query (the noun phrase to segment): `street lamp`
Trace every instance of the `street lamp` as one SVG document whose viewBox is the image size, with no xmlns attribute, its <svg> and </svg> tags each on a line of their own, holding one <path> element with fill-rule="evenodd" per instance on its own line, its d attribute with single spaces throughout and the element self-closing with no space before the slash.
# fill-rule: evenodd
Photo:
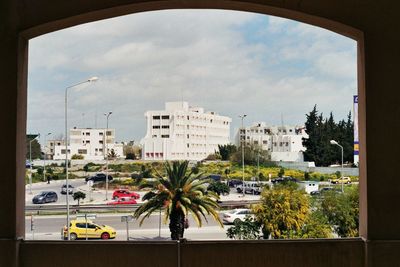
<svg viewBox="0 0 400 267">
<path fill-rule="evenodd" d="M 108 147 L 107 136 L 108 128 L 109 118 L 112 113 L 111 111 L 107 113 L 104 113 L 104 116 L 106 116 L 106 131 L 104 135 L 105 137 L 105 146 L 106 144 L 105 150 L 106 168 L 106 196 L 105 200 L 108 200 Z"/>
<path fill-rule="evenodd" d="M 245 139 L 246 135 L 244 135 L 244 143 L 241 137 L 241 135 L 239 135 L 239 136 L 241 140 L 242 152 L 242 190 L 243 198 L 245 195 L 245 190 L 244 173 L 244 144 L 246 140 Z M 243 131 L 243 122 L 244 118 L 248 115 L 244 114 L 243 115 L 239 115 L 239 118 L 241 118 L 241 128 Z M 245 133 L 246 133 L 245 129 L 244 132 Z"/>
<path fill-rule="evenodd" d="M 46 137 L 52 134 L 53 133 L 46 133 L 48 134 L 44 135 L 44 150 L 43 165 L 43 181 L 47 180 L 46 179 Z"/>
<path fill-rule="evenodd" d="M 68 119 L 67 114 L 68 94 L 68 89 L 75 87 L 82 84 L 87 83 L 94 82 L 98 80 L 98 77 L 92 77 L 86 80 L 70 86 L 65 88 L 65 160 L 66 180 L 66 188 L 67 188 L 66 192 L 66 196 L 67 216 L 67 240 L 70 240 L 70 229 L 69 225 L 70 221 L 69 214 L 69 196 L 68 169 L 68 125 L 67 123 Z"/>
<path fill-rule="evenodd" d="M 29 178 L 30 190 L 30 194 L 32 194 L 32 152 L 31 145 L 34 140 L 38 137 L 40 137 L 40 135 L 39 133 L 36 137 L 29 141 L 29 147 L 30 163 L 30 173 Z"/>
<path fill-rule="evenodd" d="M 341 189 L 342 193 L 344 192 L 344 188 L 343 173 L 343 146 L 341 146 L 338 142 L 334 140 L 330 140 L 330 144 L 339 146 L 341 149 L 341 181 L 340 179 L 341 183 Z"/>
</svg>

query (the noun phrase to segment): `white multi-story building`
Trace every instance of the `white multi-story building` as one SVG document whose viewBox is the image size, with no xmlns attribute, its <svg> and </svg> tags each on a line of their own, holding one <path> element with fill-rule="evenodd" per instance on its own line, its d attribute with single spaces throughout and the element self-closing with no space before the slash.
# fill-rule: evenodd
<svg viewBox="0 0 400 267">
<path fill-rule="evenodd" d="M 81 128 L 74 128 L 70 130 L 69 138 L 70 142 L 68 146 L 68 158 L 70 158 L 74 155 L 82 155 L 85 160 L 100 160 L 105 159 L 106 155 L 113 149 L 117 157 L 123 157 L 123 144 L 119 144 L 115 143 L 115 129 L 103 129 Z M 65 145 L 64 141 L 58 140 L 59 141 L 50 140 L 46 143 L 50 145 L 46 150 L 51 152 L 51 154 L 54 160 L 65 159 Z"/>
<path fill-rule="evenodd" d="M 147 135 L 141 140 L 142 148 L 142 159 L 147 160 L 201 160 L 218 151 L 218 145 L 224 145 L 229 143 L 230 137 L 230 132 L 231 118 L 219 115 L 213 112 L 205 112 L 203 108 L 199 107 L 190 107 L 188 102 L 167 102 L 165 105 L 165 110 L 160 110 L 148 111 L 144 114 L 147 120 Z"/>
<path fill-rule="evenodd" d="M 304 161 L 303 153 L 306 149 L 302 144 L 302 138 L 308 138 L 308 136 L 305 132 L 304 126 L 290 126 L 286 125 L 282 126 L 268 126 L 264 123 L 257 123 L 252 126 L 240 128 L 236 137 L 236 144 L 239 146 L 241 142 L 246 142 L 246 145 L 259 145 L 262 149 L 267 151 L 270 153 L 272 161 L 283 161 L 300 162 Z"/>
</svg>

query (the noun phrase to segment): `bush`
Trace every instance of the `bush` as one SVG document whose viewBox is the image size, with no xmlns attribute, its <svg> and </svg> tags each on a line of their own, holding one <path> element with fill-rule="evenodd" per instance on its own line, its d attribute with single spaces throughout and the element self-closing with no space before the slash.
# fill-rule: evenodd
<svg viewBox="0 0 400 267">
<path fill-rule="evenodd" d="M 84 158 L 84 156 L 79 154 L 76 154 L 72 155 L 71 159 L 74 160 L 83 160 Z"/>
<path fill-rule="evenodd" d="M 211 182 L 208 187 L 207 190 L 212 191 L 219 195 L 224 194 L 222 195 L 226 195 L 229 194 L 230 190 L 229 186 L 227 184 L 220 182 Z"/>
</svg>

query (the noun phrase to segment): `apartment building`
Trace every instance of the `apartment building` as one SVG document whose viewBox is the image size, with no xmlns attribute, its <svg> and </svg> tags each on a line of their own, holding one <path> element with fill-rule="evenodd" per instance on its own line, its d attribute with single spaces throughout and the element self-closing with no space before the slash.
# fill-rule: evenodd
<svg viewBox="0 0 400 267">
<path fill-rule="evenodd" d="M 272 161 L 283 161 L 300 162 L 304 161 L 303 153 L 306 149 L 302 144 L 302 138 L 308 138 L 304 126 L 291 126 L 287 125 L 277 126 L 269 126 L 262 122 L 248 127 L 239 128 L 236 138 L 236 145 L 239 146 L 241 142 L 245 142 L 248 145 L 258 145 L 264 150 L 269 151 Z"/>
<path fill-rule="evenodd" d="M 105 159 L 105 156 L 113 149 L 117 157 L 123 157 L 123 144 L 119 144 L 115 143 L 115 129 L 111 129 L 99 128 L 95 129 L 89 128 L 74 128 L 70 129 L 69 138 L 70 142 L 68 146 L 68 158 L 70 158 L 74 155 L 82 155 L 87 160 L 100 160 Z M 45 150 L 48 151 L 54 160 L 65 159 L 65 145 L 64 141 L 58 140 L 50 140 L 46 143 L 50 146 Z"/>
<path fill-rule="evenodd" d="M 147 121 L 147 132 L 145 137 L 141 140 L 142 150 L 142 158 L 145 160 L 201 160 L 218 150 L 218 145 L 224 145 L 229 143 L 230 139 L 230 132 L 231 118 L 219 115 L 211 111 L 207 112 L 201 107 L 191 107 L 188 102 L 166 102 L 164 110 L 152 110 L 145 113 Z"/>
</svg>

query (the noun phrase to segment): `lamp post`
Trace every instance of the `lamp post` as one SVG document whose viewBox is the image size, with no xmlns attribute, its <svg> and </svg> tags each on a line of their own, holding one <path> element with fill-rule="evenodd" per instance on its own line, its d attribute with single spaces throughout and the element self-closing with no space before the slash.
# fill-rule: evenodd
<svg viewBox="0 0 400 267">
<path fill-rule="evenodd" d="M 46 179 L 46 137 L 52 134 L 53 133 L 46 133 L 48 134 L 44 135 L 44 150 L 43 165 L 43 181 L 47 180 Z"/>
<path fill-rule="evenodd" d="M 66 188 L 67 188 L 66 192 L 66 196 L 67 216 L 67 225 L 66 223 L 67 229 L 67 240 L 70 240 L 70 229 L 69 225 L 70 221 L 69 214 L 69 196 L 68 169 L 68 123 L 67 125 L 68 119 L 67 113 L 68 95 L 68 89 L 72 88 L 85 83 L 88 83 L 97 81 L 99 79 L 96 77 L 92 77 L 86 80 L 70 86 L 65 88 L 65 160 L 66 180 Z"/>
<path fill-rule="evenodd" d="M 330 140 L 330 144 L 339 146 L 341 149 L 341 179 L 340 177 L 341 185 L 341 189 L 342 193 L 344 192 L 344 188 L 343 173 L 343 146 L 341 146 L 338 142 L 334 140 Z"/>
<path fill-rule="evenodd" d="M 29 181 L 30 187 L 30 194 L 32 194 L 32 152 L 31 145 L 34 140 L 38 137 L 40 137 L 40 135 L 39 133 L 36 137 L 29 141 L 29 146 L 30 164 L 29 163 L 30 169 Z"/>
<path fill-rule="evenodd" d="M 244 173 L 244 146 L 246 135 L 244 135 L 244 140 L 241 140 L 242 152 L 242 192 L 243 198 L 245 195 L 245 190 Z M 243 124 L 244 118 L 248 115 L 244 114 L 243 115 L 239 115 L 239 118 L 241 118 L 241 128 L 243 131 Z M 245 133 L 246 133 L 245 129 L 244 132 Z M 239 135 L 240 137 L 241 139 L 241 135 Z"/>
<path fill-rule="evenodd" d="M 106 116 L 106 131 L 104 135 L 105 137 L 105 146 L 106 144 L 105 150 L 106 168 L 106 196 L 105 200 L 108 200 L 108 147 L 107 136 L 108 128 L 109 118 L 112 113 L 111 111 L 107 113 L 104 113 L 104 116 Z"/>
</svg>

